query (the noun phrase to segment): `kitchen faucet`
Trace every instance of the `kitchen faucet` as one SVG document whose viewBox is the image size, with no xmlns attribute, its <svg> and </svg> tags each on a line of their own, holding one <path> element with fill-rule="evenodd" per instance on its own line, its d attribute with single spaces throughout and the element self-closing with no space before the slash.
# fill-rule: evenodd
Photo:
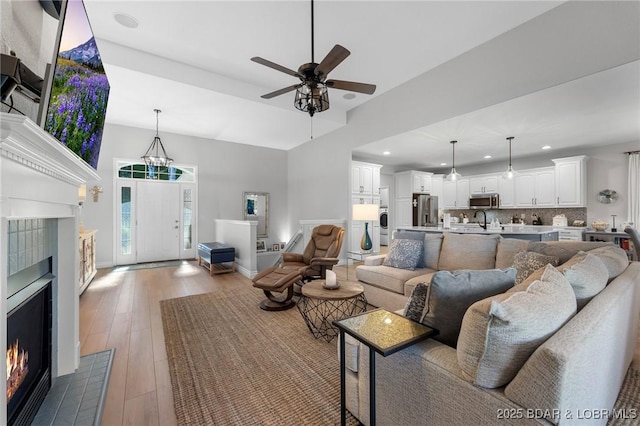
<svg viewBox="0 0 640 426">
<path fill-rule="evenodd" d="M 480 224 L 480 228 L 481 227 L 485 230 L 487 230 L 487 221 L 486 212 L 483 210 L 479 210 L 475 212 L 474 213 L 474 218 L 476 218 L 478 213 L 483 213 L 484 217 L 484 224 Z"/>
</svg>

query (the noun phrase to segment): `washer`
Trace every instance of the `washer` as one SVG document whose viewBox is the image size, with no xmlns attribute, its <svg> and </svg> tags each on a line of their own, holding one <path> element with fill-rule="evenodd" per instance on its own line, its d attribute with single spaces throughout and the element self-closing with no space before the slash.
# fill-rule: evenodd
<svg viewBox="0 0 640 426">
<path fill-rule="evenodd" d="M 379 212 L 380 234 L 380 244 L 383 245 L 388 246 L 389 242 L 388 233 L 388 207 L 381 207 Z"/>
</svg>

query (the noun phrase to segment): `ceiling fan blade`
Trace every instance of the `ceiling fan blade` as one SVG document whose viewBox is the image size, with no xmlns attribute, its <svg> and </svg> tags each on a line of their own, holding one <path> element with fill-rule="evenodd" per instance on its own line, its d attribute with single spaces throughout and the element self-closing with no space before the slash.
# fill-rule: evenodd
<svg viewBox="0 0 640 426">
<path fill-rule="evenodd" d="M 283 88 L 275 91 L 261 96 L 261 98 L 265 99 L 269 99 L 294 90 L 301 86 L 301 84 L 298 84 Z"/>
<path fill-rule="evenodd" d="M 340 45 L 336 44 L 332 49 L 322 61 L 315 69 L 315 74 L 318 76 L 325 76 L 350 55 L 350 51 Z"/>
<path fill-rule="evenodd" d="M 263 65 L 282 72 L 299 78 L 304 79 L 304 77 L 295 71 L 275 63 L 260 57 L 254 57 L 250 60 Z"/>
<path fill-rule="evenodd" d="M 337 89 L 344 90 L 361 93 L 372 95 L 376 89 L 376 85 L 370 84 L 347 81 L 339 80 L 327 80 L 325 83 L 328 87 Z"/>
</svg>

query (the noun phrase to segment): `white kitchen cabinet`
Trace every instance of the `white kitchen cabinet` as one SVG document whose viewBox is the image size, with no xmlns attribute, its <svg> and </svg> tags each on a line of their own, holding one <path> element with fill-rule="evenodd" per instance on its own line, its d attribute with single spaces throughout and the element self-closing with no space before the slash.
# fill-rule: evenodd
<svg viewBox="0 0 640 426">
<path fill-rule="evenodd" d="M 414 193 L 431 193 L 431 180 L 433 173 L 417 171 L 407 171 L 403 172 L 399 172 L 394 174 L 395 186 L 395 190 L 396 198 L 411 198 Z"/>
<path fill-rule="evenodd" d="M 462 178 L 458 180 L 456 186 L 456 202 L 457 208 L 462 208 L 464 209 L 469 208 L 470 188 L 470 184 L 469 179 Z"/>
<path fill-rule="evenodd" d="M 431 176 L 431 188 L 430 195 L 438 197 L 438 205 L 439 209 L 443 209 L 443 187 L 444 175 L 440 174 L 436 175 L 435 174 Z"/>
<path fill-rule="evenodd" d="M 431 184 L 432 174 L 424 172 L 412 172 L 412 178 L 413 186 L 412 184 L 413 193 L 431 193 Z"/>
<path fill-rule="evenodd" d="M 457 206 L 457 187 L 456 182 L 452 182 L 443 180 L 443 193 L 441 207 L 439 208 L 446 209 L 455 209 Z"/>
<path fill-rule="evenodd" d="M 357 194 L 367 195 L 371 196 L 373 192 L 373 169 L 369 166 L 363 164 L 352 162 L 352 193 Z"/>
<path fill-rule="evenodd" d="M 395 228 L 403 226 L 413 226 L 413 219 L 412 198 L 403 198 L 401 199 L 396 199 L 395 204 L 396 217 L 395 220 Z"/>
<path fill-rule="evenodd" d="M 551 160 L 555 163 L 555 205 L 558 207 L 585 207 L 587 202 L 586 198 L 586 166 L 587 156 L 578 156 Z"/>
<path fill-rule="evenodd" d="M 375 204 L 380 205 L 380 177 L 381 165 L 356 161 L 352 161 L 351 166 L 351 183 L 352 204 Z M 360 240 L 364 231 L 364 226 L 363 222 L 350 220 L 350 224 L 349 250 L 354 251 L 360 251 Z M 379 220 L 369 222 L 369 233 L 372 239 L 373 246 L 371 251 L 376 253 L 380 251 L 380 234 Z"/>
<path fill-rule="evenodd" d="M 469 199 L 470 195 L 469 186 L 469 179 L 461 179 L 456 182 L 450 182 L 445 179 L 443 182 L 443 200 L 439 208 L 444 209 L 462 209 L 469 208 Z"/>
<path fill-rule="evenodd" d="M 559 227 L 553 229 L 558 231 L 560 241 L 583 241 L 583 235 L 584 229 L 578 229 Z"/>
<path fill-rule="evenodd" d="M 515 178 L 515 185 L 514 187 L 516 203 L 516 207 L 553 207 L 555 204 L 555 170 L 552 166 L 548 168 L 532 169 L 518 173 Z"/>
<path fill-rule="evenodd" d="M 475 176 L 469 178 L 470 194 L 474 195 L 479 194 L 494 193 L 498 193 L 498 175 L 483 175 L 481 176 Z"/>
<path fill-rule="evenodd" d="M 515 195 L 514 190 L 515 180 L 501 177 L 498 180 L 498 191 L 500 199 L 500 207 L 502 208 L 515 207 Z"/>
</svg>

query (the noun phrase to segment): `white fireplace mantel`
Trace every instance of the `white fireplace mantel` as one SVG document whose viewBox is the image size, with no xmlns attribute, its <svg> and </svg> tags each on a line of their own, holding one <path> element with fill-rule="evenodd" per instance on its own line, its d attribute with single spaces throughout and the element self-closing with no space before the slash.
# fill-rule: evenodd
<svg viewBox="0 0 640 426">
<path fill-rule="evenodd" d="M 79 269 L 78 188 L 88 181 L 100 181 L 98 173 L 70 150 L 28 118 L 16 114 L 0 113 L 0 232 L 2 244 L 0 250 L 0 318 L 7 318 L 7 246 L 8 224 L 10 220 L 44 218 L 57 219 L 57 252 L 54 257 L 53 272 L 55 276 L 53 291 L 53 332 L 52 377 L 73 373 L 79 365 Z M 6 320 L 0 322 L 0 352 L 6 359 Z M 0 392 L 0 424 L 6 424 L 6 392 Z M 6 369 L 0 369 L 0 382 L 6 383 Z"/>
</svg>

